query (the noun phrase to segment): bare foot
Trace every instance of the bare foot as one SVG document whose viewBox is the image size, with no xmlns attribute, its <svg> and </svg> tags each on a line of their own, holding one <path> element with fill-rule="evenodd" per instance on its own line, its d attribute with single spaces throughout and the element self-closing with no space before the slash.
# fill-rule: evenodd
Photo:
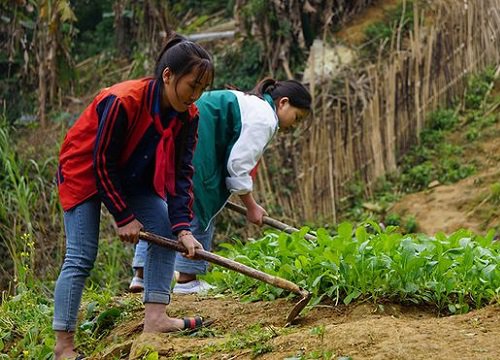
<svg viewBox="0 0 500 360">
<path fill-rule="evenodd" d="M 55 360 L 73 359 L 77 357 L 78 353 L 74 351 L 73 347 L 69 348 L 64 348 L 64 349 L 57 345 L 56 344 L 54 351 L 55 356 Z"/>
<path fill-rule="evenodd" d="M 151 318 L 145 317 L 144 323 L 144 327 L 143 332 L 148 333 L 163 333 L 176 331 L 180 330 L 184 328 L 184 322 L 182 319 L 172 318 L 165 315 L 159 317 Z"/>
<path fill-rule="evenodd" d="M 74 332 L 55 331 L 56 339 L 56 344 L 54 348 L 55 360 L 61 360 L 74 358 L 79 355 L 74 350 Z"/>
</svg>

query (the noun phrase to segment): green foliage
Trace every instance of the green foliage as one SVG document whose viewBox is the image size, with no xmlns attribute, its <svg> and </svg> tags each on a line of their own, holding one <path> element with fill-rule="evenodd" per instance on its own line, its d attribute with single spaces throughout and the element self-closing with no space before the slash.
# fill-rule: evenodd
<svg viewBox="0 0 500 360">
<path fill-rule="evenodd" d="M 391 213 L 386 216 L 384 223 L 387 226 L 400 226 L 401 224 L 401 218 L 399 214 Z"/>
<path fill-rule="evenodd" d="M 466 121 L 465 121 L 468 126 L 466 137 L 469 140 L 473 140 L 478 139 L 481 135 L 482 130 L 490 127 L 498 122 L 499 118 L 495 113 L 487 115 L 484 114 L 484 111 L 480 110 L 469 110 L 465 115 Z M 484 134 L 489 135 L 489 132 Z"/>
<path fill-rule="evenodd" d="M 458 117 L 454 110 L 450 109 L 438 109 L 430 114 L 429 118 L 427 122 L 426 127 L 431 130 L 453 130 L 455 126 L 458 122 Z"/>
<path fill-rule="evenodd" d="M 200 15 L 212 15 L 217 12 L 221 11 L 225 11 L 225 15 L 229 16 L 232 14 L 232 10 L 234 6 L 234 0 L 174 0 L 169 2 L 172 7 L 171 11 L 177 15 L 177 16 L 182 17 L 189 12 Z"/>
<path fill-rule="evenodd" d="M 102 234 L 99 243 L 99 249 L 98 256 L 90 275 L 89 279 L 91 287 L 102 288 L 106 288 L 115 293 L 127 287 L 130 280 L 131 272 L 131 262 L 134 250 L 132 246 L 127 246 L 116 237 L 106 238 Z M 107 222 L 111 227 L 111 219 L 102 222 L 104 226 Z M 108 232 L 115 231 L 110 229 Z"/>
<path fill-rule="evenodd" d="M 141 300 L 136 297 L 124 298 L 117 300 L 114 298 L 117 293 L 106 287 L 99 287 L 91 284 L 84 293 L 83 306 L 85 310 L 83 319 L 79 324 L 77 333 L 77 340 L 80 348 L 84 353 L 91 354 L 98 354 L 104 345 L 101 340 L 107 336 L 118 324 L 131 318 L 134 309 L 142 307 Z"/>
<path fill-rule="evenodd" d="M 8 296 L 4 295 L 0 304 L 0 353 L 5 354 L 6 359 L 28 359 L 33 360 L 52 359 L 55 340 L 52 328 L 53 309 L 52 294 L 46 288 L 38 285 L 27 286 L 21 283 L 19 287 L 20 290 L 16 296 Z M 118 322 L 128 319 L 133 310 L 141 306 L 139 298 L 128 298 L 118 301 L 114 300 L 113 295 L 107 288 L 88 288 L 84 294 L 84 306 L 85 310 L 84 318 L 77 331 L 77 341 L 81 349 L 89 354 L 98 354 L 102 347 L 100 340 L 109 334 Z M 4 359 L 1 355 L 0 359 Z"/>
<path fill-rule="evenodd" d="M 215 88 L 222 88 L 226 84 L 232 84 L 243 90 L 248 90 L 253 89 L 257 82 L 262 76 L 263 66 L 263 62 L 261 58 L 261 53 L 263 52 L 262 45 L 256 41 L 249 39 L 245 39 L 241 45 L 235 44 L 226 48 L 222 54 L 214 54 L 214 59 L 216 71 L 216 75 L 214 83 Z"/>
<path fill-rule="evenodd" d="M 3 1 L 0 4 L 0 11 L 1 17 L 0 28 L 2 32 L 0 43 L 0 105 L 7 116 L 7 118 L 13 121 L 20 118 L 27 117 L 35 113 L 36 92 L 37 80 L 36 76 L 34 76 L 36 67 L 32 63 L 35 57 L 32 49 L 36 41 L 35 28 L 35 24 L 36 15 L 28 11 L 27 7 L 15 5 L 11 2 Z"/>
<path fill-rule="evenodd" d="M 414 16 L 412 1 L 407 1 L 405 9 L 401 3 L 400 3 L 397 8 L 388 12 L 385 17 L 384 20 L 373 23 L 366 27 L 364 31 L 366 42 L 363 49 L 364 54 L 369 57 L 373 57 L 373 55 L 378 53 L 380 47 L 384 45 L 384 51 L 388 51 L 388 46 L 386 46 L 397 33 L 400 28 L 402 33 L 401 40 L 406 32 L 407 33 L 412 29 Z"/>
<path fill-rule="evenodd" d="M 418 190 L 427 187 L 429 183 L 433 180 L 433 164 L 429 161 L 425 161 L 427 162 L 410 167 L 407 171 L 402 174 L 401 179 L 403 185 L 405 189 L 412 190 Z"/>
<path fill-rule="evenodd" d="M 476 170 L 474 165 L 470 164 L 462 164 L 461 160 L 458 156 L 453 158 L 443 158 L 440 163 L 438 168 L 437 177 L 441 183 L 453 183 L 465 178 L 473 174 Z"/>
<path fill-rule="evenodd" d="M 51 327 L 51 323 L 53 312 L 51 303 L 47 300 L 49 297 L 45 290 L 36 286 L 28 288 L 23 285 L 21 286 L 22 290 L 15 297 L 3 297 L 0 306 L 0 353 L 7 355 L 6 359 L 12 359 L 17 358 L 38 360 L 41 359 L 51 359 L 54 342 L 54 336 Z M 1 355 L 0 359 L 4 359 Z"/>
<path fill-rule="evenodd" d="M 377 22 L 369 25 L 364 31 L 367 41 L 374 41 L 378 46 L 382 41 L 386 41 L 390 39 L 393 33 L 393 30 L 389 24 L 382 22 Z"/>
<path fill-rule="evenodd" d="M 418 225 L 415 216 L 411 216 L 406 219 L 405 226 L 406 233 L 414 233 L 417 231 Z"/>
<path fill-rule="evenodd" d="M 492 203 L 496 205 L 500 205 L 500 182 L 496 182 L 490 185 L 490 196 L 491 196 L 490 200 Z"/>
<path fill-rule="evenodd" d="M 99 54 L 103 52 L 115 52 L 115 41 L 113 25 L 114 18 L 110 12 L 111 4 L 106 4 L 106 2 L 98 2 L 98 4 L 94 4 L 88 11 L 93 15 L 88 17 L 92 19 L 92 23 L 84 24 L 80 18 L 76 26 L 79 30 L 74 46 L 75 60 L 80 61 Z M 78 8 L 86 2 L 78 2 L 75 11 L 78 11 Z M 79 18 L 84 14 L 79 14 Z"/>
<path fill-rule="evenodd" d="M 467 130 L 466 134 L 466 138 L 468 141 L 472 141 L 476 140 L 479 136 L 480 134 L 479 130 L 475 127 L 471 127 Z"/>
<path fill-rule="evenodd" d="M 417 191 L 426 188 L 433 180 L 437 180 L 441 183 L 452 183 L 460 180 L 474 173 L 475 167 L 471 164 L 464 164 L 463 157 L 463 148 L 447 143 L 446 136 L 450 131 L 454 129 L 458 123 L 459 119 L 455 111 L 448 109 L 439 109 L 431 113 L 426 124 L 426 128 L 421 132 L 421 145 L 415 147 L 408 152 L 402 160 L 402 171 L 399 180 L 404 191 Z"/>
<path fill-rule="evenodd" d="M 468 84 L 467 91 L 465 97 L 465 105 L 466 109 L 471 110 L 475 110 L 480 109 L 490 85 L 495 79 L 495 68 L 488 68 L 483 72 L 473 76 L 469 79 Z"/>
<path fill-rule="evenodd" d="M 13 138 L 13 128 L 8 124 L 4 117 L 0 116 L 0 185 L 2 189 L 0 196 L 2 205 L 0 211 L 0 253 L 4 253 L 3 271 L 11 274 L 10 279 L 14 278 L 14 283 L 6 284 L 5 288 L 11 288 L 15 291 L 15 281 L 27 282 L 25 267 L 29 266 L 34 272 L 35 258 L 42 259 L 39 238 L 35 237 L 35 229 L 40 229 L 37 220 L 41 215 L 36 214 L 35 209 L 39 209 L 45 217 L 53 215 L 56 219 L 59 210 L 56 196 L 52 196 L 54 189 L 53 180 L 54 158 L 49 158 L 43 162 L 39 163 L 33 160 L 21 160 L 12 142 Z M 33 254 L 33 248 L 37 248 L 38 254 Z M 0 281 L 6 281 L 0 276 Z"/>
<path fill-rule="evenodd" d="M 287 329 L 282 328 L 278 329 L 270 326 L 264 326 L 258 323 L 249 327 L 242 331 L 234 331 L 230 333 L 230 336 L 225 337 L 224 341 L 219 341 L 204 347 L 203 348 L 203 354 L 206 355 L 219 354 L 222 352 L 227 352 L 240 349 L 251 348 L 252 350 L 252 358 L 258 358 L 260 355 L 271 352 L 273 349 L 272 345 L 267 342 L 272 339 L 287 332 Z"/>
<path fill-rule="evenodd" d="M 383 232 L 375 222 L 368 222 L 356 228 L 348 222 L 339 225 L 335 236 L 331 236 L 323 229 L 318 229 L 316 242 L 309 242 L 302 237 L 306 229 L 292 235 L 269 233 L 262 239 L 248 243 L 222 244 L 222 255 L 271 274 L 285 278 L 312 292 L 312 305 L 328 297 L 334 302 L 348 304 L 356 300 L 370 299 L 374 301 L 389 300 L 403 303 L 426 304 L 432 305 L 441 311 L 463 312 L 472 307 L 480 307 L 498 297 L 500 289 L 500 270 L 497 266 L 500 255 L 500 244 L 493 241 L 493 231 L 484 236 L 475 235 L 465 230 L 458 231 L 448 236 L 439 232 L 434 238 L 423 235 L 403 235 L 395 231 L 395 227 L 389 227 Z M 241 294 L 248 300 L 269 300 L 288 295 L 284 290 L 263 284 L 237 273 L 216 267 L 206 278 L 223 289 L 228 289 Z M 411 220 L 406 226 L 413 227 Z"/>
</svg>

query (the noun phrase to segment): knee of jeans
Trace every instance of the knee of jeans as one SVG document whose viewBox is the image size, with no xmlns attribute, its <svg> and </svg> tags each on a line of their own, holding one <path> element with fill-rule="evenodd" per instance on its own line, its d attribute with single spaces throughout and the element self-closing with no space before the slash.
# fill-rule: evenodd
<svg viewBox="0 0 500 360">
<path fill-rule="evenodd" d="M 69 270 L 82 275 L 88 276 L 94 265 L 95 257 L 76 256 L 67 256 L 64 261 L 63 266 L 63 270 Z"/>
</svg>

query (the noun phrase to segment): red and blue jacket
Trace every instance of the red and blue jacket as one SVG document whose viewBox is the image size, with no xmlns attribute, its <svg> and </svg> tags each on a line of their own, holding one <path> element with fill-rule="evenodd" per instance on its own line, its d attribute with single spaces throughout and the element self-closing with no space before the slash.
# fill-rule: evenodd
<svg viewBox="0 0 500 360">
<path fill-rule="evenodd" d="M 123 226 L 135 219 L 135 215 L 127 205 L 127 196 L 143 192 L 154 191 L 167 200 L 172 231 L 176 233 L 184 229 L 189 230 L 192 218 L 193 192 L 192 176 L 194 172 L 192 160 L 197 141 L 198 111 L 194 104 L 184 113 L 171 112 L 165 115 L 160 112 L 161 85 L 155 79 L 145 79 L 126 81 L 102 90 L 85 110 L 67 134 L 61 148 L 57 178 L 60 199 L 63 209 L 67 211 L 97 194 L 113 216 L 118 226 Z"/>
</svg>

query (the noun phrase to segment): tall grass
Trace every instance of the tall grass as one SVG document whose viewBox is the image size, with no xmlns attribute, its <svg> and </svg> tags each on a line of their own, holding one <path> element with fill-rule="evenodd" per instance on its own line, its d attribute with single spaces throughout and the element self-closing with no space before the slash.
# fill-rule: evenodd
<svg viewBox="0 0 500 360">
<path fill-rule="evenodd" d="M 11 142 L 11 138 L 10 127 L 7 122 L 5 116 L 0 116 L 0 164 L 1 168 L 0 183 L 2 191 L 1 200 L 2 200 L 0 216 L 0 221 L 1 227 L 0 238 L 6 247 L 12 269 L 12 276 L 14 284 L 18 281 L 22 271 L 24 260 L 22 254 L 33 254 L 27 251 L 29 246 L 25 239 L 33 235 L 33 226 L 31 209 L 34 208 L 37 190 L 34 184 L 29 181 L 26 175 L 26 170 L 22 167 Z M 28 262 L 34 267 L 35 257 L 30 255 Z M 4 276 L 9 273 L 9 269 L 3 268 Z"/>
<path fill-rule="evenodd" d="M 54 173 L 57 165 L 57 158 L 53 155 L 58 149 L 37 149 L 40 160 L 30 159 L 17 150 L 24 138 L 17 136 L 18 130 L 10 125 L 4 116 L 0 116 L 0 186 L 2 190 L 0 194 L 0 244 L 0 253 L 5 260 L 0 265 L 0 286 L 15 294 L 18 282 L 26 284 L 27 273 L 23 268 L 28 262 L 31 276 L 44 280 L 54 279 L 62 262 L 64 251 L 64 234 L 62 224 L 62 212 L 59 203 Z M 109 216 L 103 216 L 99 256 L 91 280 L 93 284 L 109 287 L 116 291 L 124 288 L 130 272 L 129 265 L 133 252 L 118 241 Z M 19 139 L 20 143 L 15 143 L 12 139 Z M 31 129 L 28 131 L 40 131 L 40 129 Z"/>
</svg>

